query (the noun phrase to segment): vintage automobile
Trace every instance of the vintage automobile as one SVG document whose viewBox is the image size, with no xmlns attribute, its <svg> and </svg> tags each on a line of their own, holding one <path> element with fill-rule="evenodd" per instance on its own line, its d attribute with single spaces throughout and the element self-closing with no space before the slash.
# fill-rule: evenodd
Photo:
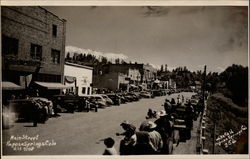
<svg viewBox="0 0 250 159">
<path fill-rule="evenodd" d="M 81 111 L 86 110 L 88 113 L 90 110 L 94 110 L 96 113 L 98 110 L 98 104 L 94 101 L 96 100 L 91 100 L 90 98 L 92 97 L 88 96 L 79 96 L 80 100 L 79 99 L 78 110 Z"/>
<path fill-rule="evenodd" d="M 100 95 L 89 95 L 88 98 L 89 96 L 89 101 L 90 103 L 95 105 L 99 108 L 106 108 L 107 107 L 106 100 Z"/>
<path fill-rule="evenodd" d="M 98 94 L 101 96 L 105 99 L 107 107 L 108 106 L 115 104 L 114 103 L 107 95 L 103 94 Z"/>
<path fill-rule="evenodd" d="M 129 101 L 125 98 L 123 93 L 116 93 L 116 94 L 121 100 L 121 104 L 124 104 Z"/>
<path fill-rule="evenodd" d="M 144 98 L 151 98 L 152 97 L 150 93 L 145 91 L 141 91 L 140 94 L 141 97 Z"/>
<path fill-rule="evenodd" d="M 7 110 L 11 113 L 15 113 L 15 121 L 32 121 L 35 114 L 38 115 L 38 122 L 45 123 L 51 115 L 49 114 L 52 113 L 52 109 L 51 112 L 48 110 L 51 108 L 51 104 L 52 102 L 47 100 L 46 98 L 36 98 L 38 97 L 32 98 L 32 97 L 28 99 L 19 99 L 9 100 L 8 102 L 9 104 L 5 106 Z M 35 113 L 39 112 L 38 113 L 38 114 Z"/>
<path fill-rule="evenodd" d="M 112 100 L 114 105 L 118 105 L 118 107 L 121 103 L 121 97 L 118 96 L 120 95 L 114 94 L 107 94 L 108 97 Z"/>
<path fill-rule="evenodd" d="M 129 93 L 124 93 L 124 95 L 123 95 L 127 102 L 131 102 L 135 101 L 135 98 L 133 96 L 128 94 Z"/>
<path fill-rule="evenodd" d="M 76 95 L 55 95 L 52 100 L 54 105 L 55 105 L 56 109 L 60 110 L 58 111 L 61 112 L 67 112 L 74 113 L 75 111 L 78 107 L 79 102 L 80 98 Z"/>
<path fill-rule="evenodd" d="M 131 96 L 133 101 L 139 101 L 139 97 L 137 96 L 138 95 L 132 92 L 128 92 L 130 93 L 127 93 L 127 95 Z"/>
</svg>

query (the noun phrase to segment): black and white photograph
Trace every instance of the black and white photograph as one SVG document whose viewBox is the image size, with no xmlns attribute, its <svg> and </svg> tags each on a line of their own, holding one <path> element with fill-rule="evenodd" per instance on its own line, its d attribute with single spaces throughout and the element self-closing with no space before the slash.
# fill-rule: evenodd
<svg viewBox="0 0 250 159">
<path fill-rule="evenodd" d="M 106 155 L 126 156 L 149 155 L 169 156 L 180 155 L 226 155 L 230 154 L 245 155 L 249 153 L 248 118 L 248 80 L 249 37 L 248 6 L 150 6 L 146 5 L 134 6 L 34 6 L 20 6 L 6 5 L 1 7 L 1 78 L 2 140 L 1 144 L 2 156 L 16 156 L 95 155 L 101 156 Z"/>
</svg>

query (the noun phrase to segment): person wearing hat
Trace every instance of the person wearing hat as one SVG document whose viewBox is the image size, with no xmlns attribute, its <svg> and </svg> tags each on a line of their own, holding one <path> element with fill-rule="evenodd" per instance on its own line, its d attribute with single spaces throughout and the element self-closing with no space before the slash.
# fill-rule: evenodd
<svg viewBox="0 0 250 159">
<path fill-rule="evenodd" d="M 132 154 L 132 150 L 136 143 L 137 138 L 136 137 L 135 130 L 136 132 L 136 128 L 132 123 L 131 125 L 128 121 L 124 121 L 119 125 L 126 131 L 122 133 L 116 133 L 117 136 L 125 136 L 123 140 L 121 140 L 120 145 L 120 155 L 128 155 Z"/>
<path fill-rule="evenodd" d="M 155 128 L 160 134 L 162 138 L 163 144 L 163 145 L 161 153 L 163 154 L 167 154 L 171 153 L 171 151 L 169 147 L 169 142 L 171 142 L 173 135 L 173 129 L 170 119 L 170 115 L 167 115 L 166 111 L 165 110 L 161 110 L 159 114 L 159 117 L 161 117 L 154 122 L 156 124 L 156 128 Z"/>
<path fill-rule="evenodd" d="M 136 131 L 137 140 L 136 144 L 133 148 L 133 154 L 136 155 L 149 155 L 156 154 L 156 153 L 150 140 L 150 137 L 148 132 L 144 131 L 138 131 L 137 133 Z"/>
<path fill-rule="evenodd" d="M 171 113 L 172 111 L 172 106 L 169 100 L 167 99 L 165 99 L 164 108 L 166 112 L 167 113 Z"/>
<path fill-rule="evenodd" d="M 139 130 L 141 131 L 145 131 L 148 132 L 150 141 L 150 144 L 152 144 L 152 148 L 154 149 L 155 153 L 160 153 L 161 150 L 163 146 L 163 142 L 161 136 L 159 132 L 155 131 L 155 129 L 157 126 L 156 124 L 151 121 L 143 121 L 141 125 Z"/>
</svg>

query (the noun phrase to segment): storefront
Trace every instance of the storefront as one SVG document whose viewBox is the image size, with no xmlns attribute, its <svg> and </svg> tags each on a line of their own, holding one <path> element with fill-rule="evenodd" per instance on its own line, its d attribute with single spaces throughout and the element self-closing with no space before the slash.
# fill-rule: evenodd
<svg viewBox="0 0 250 159">
<path fill-rule="evenodd" d="M 71 88 L 69 89 L 64 89 L 64 92 L 67 93 L 72 93 L 80 96 L 93 94 L 92 93 L 92 76 L 93 68 L 91 67 L 75 64 L 67 62 L 66 61 L 64 68 L 64 82 L 66 86 L 71 86 Z"/>
</svg>

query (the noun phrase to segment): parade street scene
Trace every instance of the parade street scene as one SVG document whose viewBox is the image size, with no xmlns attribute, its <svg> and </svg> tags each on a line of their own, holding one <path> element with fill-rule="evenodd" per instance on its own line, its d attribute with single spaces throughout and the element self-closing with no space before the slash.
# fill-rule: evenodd
<svg viewBox="0 0 250 159">
<path fill-rule="evenodd" d="M 27 155 L 32 156 L 65 155 L 116 155 L 123 156 L 146 155 L 196 155 L 223 154 L 248 154 L 248 11 L 248 7 L 184 6 L 64 6 L 1 6 L 1 69 L 2 73 L 1 90 L 1 118 L 2 156 L 17 156 Z"/>
</svg>

